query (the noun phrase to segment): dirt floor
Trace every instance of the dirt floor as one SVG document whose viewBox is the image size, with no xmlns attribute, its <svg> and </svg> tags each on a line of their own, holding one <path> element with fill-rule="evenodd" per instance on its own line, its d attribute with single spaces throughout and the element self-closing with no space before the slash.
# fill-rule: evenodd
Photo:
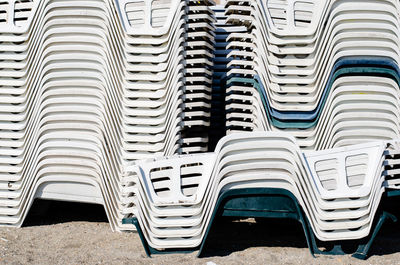
<svg viewBox="0 0 400 265">
<path fill-rule="evenodd" d="M 125 233 L 111 232 L 102 206 L 59 202 L 36 202 L 27 219 L 22 229 L 0 228 L 0 264 L 205 264 L 209 265 L 218 264 L 386 264 L 400 264 L 400 224 L 387 224 L 379 235 L 371 251 L 371 255 L 367 261 L 359 261 L 349 256 L 321 256 L 314 258 L 310 255 L 304 239 L 301 227 L 298 223 L 289 221 L 269 221 L 257 222 L 253 220 L 245 221 L 222 220 L 214 228 L 208 241 L 204 258 L 196 258 L 197 253 L 158 255 L 149 259 L 145 254 L 137 233 Z M 48 203 L 47 211 L 38 212 Z"/>
</svg>

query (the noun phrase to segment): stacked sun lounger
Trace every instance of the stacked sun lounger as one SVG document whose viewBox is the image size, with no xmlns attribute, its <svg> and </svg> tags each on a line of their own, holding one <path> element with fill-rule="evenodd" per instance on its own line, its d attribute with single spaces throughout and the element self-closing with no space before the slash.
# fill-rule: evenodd
<svg viewBox="0 0 400 265">
<path fill-rule="evenodd" d="M 207 147 L 207 133 L 209 124 L 210 100 L 206 97 L 211 94 L 210 67 L 213 55 L 214 20 L 209 1 L 175 0 L 136 1 L 88 0 L 75 1 L 57 0 L 18 1 L 11 0 L 0 2 L 0 100 L 1 104 L 0 177 L 0 225 L 21 226 L 34 198 L 64 200 L 104 204 L 112 229 L 121 229 L 122 210 L 121 193 L 121 176 L 127 163 L 140 159 L 172 154 L 205 151 Z"/>
<path fill-rule="evenodd" d="M 213 153 L 172 157 L 139 161 L 127 171 L 124 190 L 130 203 L 125 212 L 126 216 L 135 216 L 149 245 L 156 249 L 194 248 L 200 246 L 204 238 L 218 199 L 225 192 L 237 189 L 272 188 L 285 189 L 294 195 L 304 211 L 307 218 L 316 237 L 323 241 L 358 239 L 368 236 L 384 189 L 384 164 L 387 142 L 380 141 L 321 151 L 301 151 L 295 139 L 286 133 L 276 132 L 234 133 L 223 138 Z"/>
<path fill-rule="evenodd" d="M 227 132 L 265 130 L 288 132 L 297 138 L 300 146 L 309 149 L 323 149 L 379 139 L 386 140 L 399 137 L 399 70 L 398 66 L 399 44 L 399 3 L 395 1 L 370 1 L 364 4 L 349 0 L 345 1 L 234 1 L 227 1 L 226 10 L 228 24 L 247 26 L 247 33 L 231 34 L 228 39 L 232 50 L 229 55 L 230 60 L 227 84 Z"/>
<path fill-rule="evenodd" d="M 220 215 L 247 217 L 290 217 L 301 221 L 310 247 L 316 253 L 316 241 L 339 243 L 360 240 L 365 255 L 370 245 L 361 240 L 374 237 L 387 216 L 380 207 L 385 191 L 400 191 L 400 85 L 399 55 L 400 3 L 396 0 L 311 0 L 293 1 L 271 0 L 228 0 L 217 6 L 210 0 L 3 0 L 0 6 L 0 226 L 21 226 L 35 198 L 103 204 L 113 230 L 137 230 L 148 250 L 202 249 L 214 219 Z"/>
<path fill-rule="evenodd" d="M 376 235 L 376 228 L 382 224 L 377 218 L 384 215 L 379 209 L 383 192 L 399 188 L 399 143 L 396 139 L 400 138 L 399 57 L 400 6 L 398 1 L 371 0 L 366 3 L 352 0 L 303 1 L 257 0 L 226 0 L 224 17 L 217 7 L 217 42 L 214 86 L 225 93 L 227 137 L 221 139 L 213 153 L 138 161 L 127 173 L 122 182 L 124 186 L 125 217 L 132 219 L 141 232 L 143 241 L 152 249 L 190 249 L 202 246 L 216 213 L 226 194 L 237 192 L 250 192 L 255 189 L 275 189 L 284 190 L 293 196 L 300 206 L 299 215 L 304 211 L 304 228 L 319 240 L 325 242 L 338 242 L 361 239 Z M 224 29 L 230 29 L 218 46 L 220 24 L 225 19 Z M 250 211 L 253 206 L 250 199 L 241 201 Z M 234 211 L 234 203 L 222 211 Z M 228 55 L 224 59 L 217 57 L 223 53 Z M 218 66 L 226 70 L 218 74 Z"/>
<path fill-rule="evenodd" d="M 212 151 L 218 142 L 226 133 L 226 115 L 225 111 L 226 105 L 226 74 L 228 70 L 227 64 L 232 60 L 226 56 L 232 51 L 228 48 L 229 43 L 227 39 L 232 32 L 246 32 L 247 28 L 244 26 L 237 26 L 227 23 L 225 13 L 224 5 L 222 4 L 213 6 L 212 8 L 216 17 L 216 21 L 215 25 L 216 31 L 215 46 L 213 66 L 212 100 L 211 105 L 211 121 L 209 135 L 210 135 L 209 142 L 209 147 Z"/>
</svg>

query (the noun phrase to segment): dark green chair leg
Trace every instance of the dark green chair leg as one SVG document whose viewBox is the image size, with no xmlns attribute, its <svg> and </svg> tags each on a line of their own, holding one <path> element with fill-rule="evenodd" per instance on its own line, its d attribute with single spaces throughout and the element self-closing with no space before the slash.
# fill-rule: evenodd
<svg viewBox="0 0 400 265">
<path fill-rule="evenodd" d="M 151 257 L 152 252 L 148 243 L 138 222 L 137 218 L 124 218 L 123 220 L 123 224 L 131 224 L 135 225 L 137 232 L 138 233 L 141 240 L 142 244 L 147 256 L 150 257 Z"/>
<path fill-rule="evenodd" d="M 201 258 L 203 253 L 206 241 L 209 234 L 211 230 L 213 222 L 216 218 L 217 216 L 221 214 L 222 210 L 218 208 L 221 203 L 221 201 L 223 196 L 221 196 L 218 200 L 216 206 L 212 215 L 210 221 L 208 225 L 198 252 L 197 257 L 200 258 Z"/>
<path fill-rule="evenodd" d="M 303 218 L 305 221 L 307 225 L 307 229 L 309 237 L 309 241 L 308 246 L 309 244 L 309 249 L 313 257 L 315 257 L 315 254 L 319 255 L 321 254 L 325 254 L 326 256 L 329 252 L 324 252 L 319 249 L 318 246 L 317 241 L 311 226 L 307 219 L 305 218 Z M 343 253 L 343 252 L 340 246 L 338 249 L 335 245 L 334 247 L 329 253 L 330 254 L 334 255 L 338 255 L 339 253 Z"/>
<path fill-rule="evenodd" d="M 352 256 L 353 257 L 359 259 L 364 260 L 367 258 L 369 250 L 373 243 L 382 226 L 387 219 L 394 221 L 392 222 L 397 222 L 397 218 L 393 215 L 383 211 L 376 226 L 374 230 L 367 243 L 365 244 L 360 245 L 357 250 Z"/>
<path fill-rule="evenodd" d="M 314 239 L 314 235 L 310 225 L 307 218 L 305 217 L 302 209 L 298 203 L 297 199 L 292 194 L 292 199 L 295 201 L 298 214 L 298 220 L 301 224 L 306 238 L 307 245 L 309 249 L 311 255 L 315 258 L 314 245 L 316 246 L 315 240 Z"/>
</svg>

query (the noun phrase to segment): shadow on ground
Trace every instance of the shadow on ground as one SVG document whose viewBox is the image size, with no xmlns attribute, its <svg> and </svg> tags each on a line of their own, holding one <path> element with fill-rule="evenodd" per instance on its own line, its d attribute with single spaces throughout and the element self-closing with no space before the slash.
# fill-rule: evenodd
<svg viewBox="0 0 400 265">
<path fill-rule="evenodd" d="M 221 218 L 215 223 L 214 223 L 203 252 L 203 257 L 228 256 L 234 252 L 241 251 L 253 247 L 287 247 L 308 249 L 301 225 L 296 220 L 282 219 L 252 219 L 242 220 L 230 218 Z M 67 202 L 37 200 L 32 207 L 26 220 L 23 226 L 53 225 L 52 224 L 80 221 L 93 222 L 108 222 L 103 206 L 99 205 Z M 388 255 L 393 253 L 400 252 L 400 220 L 396 223 L 386 222 L 375 241 L 370 251 L 370 256 L 381 255 Z M 388 207 L 395 216 L 400 217 L 400 201 L 395 201 Z"/>
<path fill-rule="evenodd" d="M 251 219 L 243 220 L 223 218 L 213 225 L 212 229 L 209 236 L 206 241 L 205 250 L 203 254 L 204 257 L 221 256 L 227 256 L 234 252 L 241 251 L 251 247 L 282 247 L 307 248 L 306 242 L 302 227 L 297 221 L 286 219 Z"/>
<path fill-rule="evenodd" d="M 108 222 L 106 214 L 103 206 L 94 204 L 77 203 L 58 201 L 35 200 L 23 225 L 24 226 L 53 225 L 54 224 L 72 222 L 80 221 L 93 222 Z"/>
<path fill-rule="evenodd" d="M 258 220 L 255 222 L 240 222 L 229 220 L 221 220 L 213 226 L 212 230 L 206 244 L 205 250 L 203 254 L 204 257 L 223 256 L 229 256 L 232 252 L 241 251 L 251 247 L 275 247 L 308 248 L 301 225 L 297 221 L 291 220 L 280 220 L 268 219 L 266 220 Z M 395 223 L 388 221 L 382 228 L 370 250 L 369 256 L 380 255 L 386 255 L 400 252 L 400 222 Z M 396 216 L 400 216 L 398 212 Z"/>
</svg>

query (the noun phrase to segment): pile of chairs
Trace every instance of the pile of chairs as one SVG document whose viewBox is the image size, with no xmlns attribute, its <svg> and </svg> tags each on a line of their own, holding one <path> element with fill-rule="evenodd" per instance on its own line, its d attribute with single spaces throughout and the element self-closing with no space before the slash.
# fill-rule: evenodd
<svg viewBox="0 0 400 265">
<path fill-rule="evenodd" d="M 225 89 L 226 85 L 226 74 L 228 70 L 228 63 L 232 60 L 227 57 L 230 51 L 227 39 L 231 33 L 237 32 L 237 33 L 241 32 L 245 33 L 247 30 L 245 26 L 237 26 L 227 23 L 225 13 L 224 5 L 221 3 L 218 5 L 212 6 L 216 19 L 215 28 L 216 26 L 215 35 L 216 33 L 215 42 L 215 47 L 213 65 L 212 95 L 211 114 L 211 120 L 209 136 L 209 149 L 213 151 L 218 142 L 226 133 L 226 115 L 225 111 L 226 107 L 226 93 Z"/>
<path fill-rule="evenodd" d="M 302 223 L 312 253 L 320 253 L 316 241 L 329 242 L 339 245 L 347 241 L 364 240 L 359 249 L 359 257 L 364 258 L 374 237 L 385 219 L 392 217 L 381 210 L 381 202 L 385 192 L 400 189 L 399 143 L 400 133 L 400 107 L 399 88 L 400 82 L 399 53 L 400 3 L 394 0 L 373 0 L 363 4 L 355 0 L 301 1 L 257 0 L 226 0 L 224 14 L 217 6 L 217 42 L 214 72 L 215 99 L 225 92 L 226 131 L 228 136 L 221 139 L 213 153 L 138 161 L 127 172 L 123 179 L 126 221 L 136 225 L 148 254 L 163 250 L 202 248 L 214 218 L 220 214 L 230 216 L 257 217 L 264 209 L 250 197 L 258 195 L 268 202 L 268 197 L 285 194 L 297 206 L 286 212 L 285 203 L 276 206 L 275 217 L 284 212 Z"/>
<path fill-rule="evenodd" d="M 155 152 L 162 154 L 201 152 L 207 151 L 208 133 L 210 114 L 212 63 L 214 44 L 214 17 L 208 0 L 200 1 L 157 0 L 151 1 L 126 1 L 117 1 L 121 13 L 127 16 L 122 16 L 127 34 L 124 50 L 128 56 L 125 68 L 127 76 L 124 86 L 130 92 L 126 97 L 126 102 L 123 106 L 127 112 L 127 120 L 131 126 L 126 141 L 132 154 L 129 159 L 133 160 L 153 157 Z M 145 150 L 152 147 L 154 150 Z"/>
<path fill-rule="evenodd" d="M 0 2 L 0 109 L 1 130 L 0 151 L 0 225 L 21 226 L 34 199 L 39 198 L 104 204 L 111 227 L 116 230 L 127 229 L 122 226 L 123 210 L 121 177 L 126 165 L 136 160 L 178 153 L 202 152 L 207 150 L 211 89 L 211 69 L 214 45 L 214 16 L 208 0 L 155 0 L 151 1 L 111 0 L 27 0 L 21 1 L 8 0 Z"/>
<path fill-rule="evenodd" d="M 155 250 L 182 249 L 192 249 L 200 246 L 204 241 L 218 207 L 220 198 L 224 197 L 224 193 L 245 190 L 248 194 L 253 189 L 283 189 L 293 194 L 305 214 L 304 223 L 309 225 L 310 229 L 305 225 L 306 237 L 312 237 L 310 233 L 322 241 L 354 240 L 367 237 L 370 233 L 385 186 L 384 162 L 386 158 L 388 145 L 393 152 L 400 152 L 398 144 L 381 141 L 319 151 L 301 151 L 295 139 L 288 134 L 279 132 L 234 133 L 223 138 L 217 146 L 215 152 L 206 154 L 178 156 L 136 162 L 135 166 L 128 168 L 124 180 L 126 199 L 131 201 L 125 213 L 129 217 L 135 216 L 137 226 L 143 235 L 143 242 Z M 256 206 L 249 205 L 248 211 Z"/>
<path fill-rule="evenodd" d="M 226 4 L 227 23 L 247 27 L 247 33 L 231 34 L 228 39 L 232 50 L 229 55 L 230 60 L 227 82 L 227 125 L 228 132 L 265 130 L 270 131 L 285 131 L 296 137 L 302 148 L 317 150 L 380 139 L 387 140 L 399 137 L 399 67 L 399 13 L 400 7 L 398 1 L 369 1 L 365 4 L 350 0 L 308 1 L 231 1 Z"/>
<path fill-rule="evenodd" d="M 202 248 L 213 221 L 219 215 L 250 217 L 292 217 L 301 222 L 312 253 L 319 253 L 316 241 L 335 242 L 373 238 L 360 251 L 363 258 L 377 232 L 387 216 L 380 207 L 384 192 L 400 190 L 400 99 L 399 43 L 400 3 L 396 0 L 370 0 L 364 4 L 354 0 L 299 1 L 263 0 L 227 0 L 223 7 L 209 0 L 3 0 L 0 6 L 0 226 L 21 226 L 35 198 L 103 204 L 113 230 L 138 230 L 147 251 Z M 276 195 L 280 199 L 268 201 Z"/>
</svg>

